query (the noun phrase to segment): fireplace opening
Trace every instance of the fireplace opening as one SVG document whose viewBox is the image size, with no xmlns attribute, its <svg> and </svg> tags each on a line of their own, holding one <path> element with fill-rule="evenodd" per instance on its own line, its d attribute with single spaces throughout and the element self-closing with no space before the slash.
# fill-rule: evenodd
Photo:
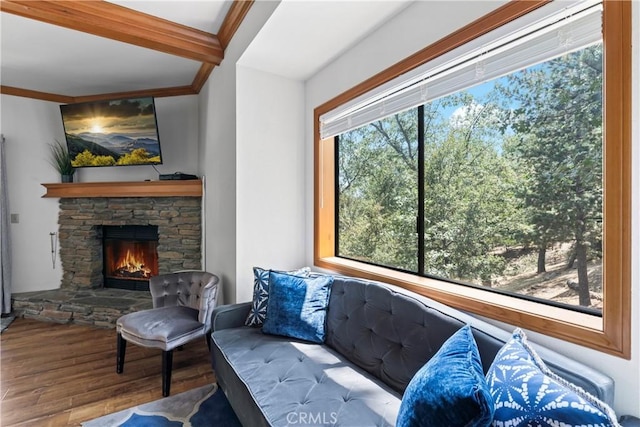
<svg viewBox="0 0 640 427">
<path fill-rule="evenodd" d="M 150 277 L 158 274 L 158 256 L 157 252 L 158 242 L 158 226 L 103 226 L 103 264 L 104 286 L 108 288 L 115 288 L 132 290 L 149 291 L 148 281 Z"/>
</svg>

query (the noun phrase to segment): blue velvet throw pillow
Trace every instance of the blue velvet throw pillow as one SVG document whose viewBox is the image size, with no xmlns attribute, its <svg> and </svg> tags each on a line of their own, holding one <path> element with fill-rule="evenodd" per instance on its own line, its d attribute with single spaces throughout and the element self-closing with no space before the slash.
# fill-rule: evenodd
<svg viewBox="0 0 640 427">
<path fill-rule="evenodd" d="M 267 304 L 269 295 L 268 288 L 269 272 L 270 270 L 257 267 L 253 267 L 254 279 L 254 284 L 252 304 L 249 313 L 245 322 L 245 326 L 262 326 L 266 317 L 267 311 Z M 310 273 L 310 267 L 304 267 L 299 269 L 287 272 L 287 273 L 307 277 Z"/>
<path fill-rule="evenodd" d="M 269 276 L 269 293 L 267 315 L 263 325 L 263 332 L 268 334 L 281 335 L 317 343 L 324 342 L 326 329 L 325 322 L 331 287 L 333 283 L 333 276 L 303 277 L 270 271 Z"/>
<path fill-rule="evenodd" d="M 493 402 L 484 375 L 477 345 L 473 337 L 470 326 L 466 325 L 449 338 L 438 351 L 414 376 L 408 384 L 402 399 L 396 424 L 397 427 L 415 427 L 419 426 L 430 427 L 486 427 L 490 425 L 493 417 Z"/>
<path fill-rule="evenodd" d="M 553 427 L 560 426 L 619 427 L 615 414 L 610 407 L 574 384 L 557 375 L 549 369 L 528 342 L 523 331 L 517 328 L 511 338 L 499 351 L 487 373 L 487 380 L 495 406 L 493 426 L 500 427 L 516 427 L 520 426 Z"/>
</svg>

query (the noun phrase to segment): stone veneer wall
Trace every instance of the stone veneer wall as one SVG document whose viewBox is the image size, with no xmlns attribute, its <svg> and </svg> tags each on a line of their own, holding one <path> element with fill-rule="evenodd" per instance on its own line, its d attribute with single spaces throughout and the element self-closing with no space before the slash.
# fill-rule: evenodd
<svg viewBox="0 0 640 427">
<path fill-rule="evenodd" d="M 59 204 L 59 229 L 58 233 L 59 253 L 63 271 L 61 289 L 82 289 L 101 288 L 103 283 L 102 225 L 158 225 L 159 242 L 158 247 L 159 274 L 188 269 L 201 269 L 201 242 L 202 238 L 201 219 L 201 199 L 197 197 L 135 197 L 133 198 L 61 198 Z"/>
</svg>

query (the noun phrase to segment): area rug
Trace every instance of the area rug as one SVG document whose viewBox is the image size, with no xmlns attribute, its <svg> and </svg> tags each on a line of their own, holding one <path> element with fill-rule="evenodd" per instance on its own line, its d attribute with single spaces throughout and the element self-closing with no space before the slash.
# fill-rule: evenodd
<svg viewBox="0 0 640 427">
<path fill-rule="evenodd" d="M 150 426 L 157 427 L 241 427 L 240 423 L 223 392 L 218 390 L 217 385 L 209 385 L 138 406 L 82 423 L 82 427 L 113 427 L 117 426 L 136 427 Z"/>
</svg>

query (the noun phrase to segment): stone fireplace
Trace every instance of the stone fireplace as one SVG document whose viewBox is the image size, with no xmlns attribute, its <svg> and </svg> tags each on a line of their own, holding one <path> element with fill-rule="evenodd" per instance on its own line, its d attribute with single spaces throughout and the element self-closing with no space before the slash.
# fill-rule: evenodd
<svg viewBox="0 0 640 427">
<path fill-rule="evenodd" d="M 63 271 L 61 289 L 102 288 L 105 284 L 105 274 L 103 242 L 105 227 L 157 226 L 157 275 L 180 270 L 201 269 L 201 198 L 185 197 L 142 197 L 140 198 L 60 198 L 58 243 L 60 259 Z"/>
<path fill-rule="evenodd" d="M 63 272 L 60 289 L 12 294 L 13 309 L 16 316 L 56 322 L 85 324 L 102 327 L 115 327 L 115 322 L 121 315 L 153 307 L 150 293 L 110 286 L 104 279 L 109 275 L 104 266 L 104 257 L 113 249 L 105 249 L 105 232 L 108 240 L 113 229 L 118 236 L 121 231 L 139 227 L 146 230 L 153 230 L 153 243 L 145 243 L 146 235 L 134 234 L 132 241 L 121 244 L 117 249 L 124 249 L 124 261 L 115 266 L 121 276 L 147 275 L 146 270 L 161 274 L 182 270 L 201 269 L 202 213 L 202 182 L 198 180 L 176 181 L 110 182 L 42 184 L 48 191 L 43 197 L 59 198 L 58 231 L 59 255 Z M 156 252 L 151 259 L 135 260 L 130 252 L 150 244 Z"/>
</svg>

